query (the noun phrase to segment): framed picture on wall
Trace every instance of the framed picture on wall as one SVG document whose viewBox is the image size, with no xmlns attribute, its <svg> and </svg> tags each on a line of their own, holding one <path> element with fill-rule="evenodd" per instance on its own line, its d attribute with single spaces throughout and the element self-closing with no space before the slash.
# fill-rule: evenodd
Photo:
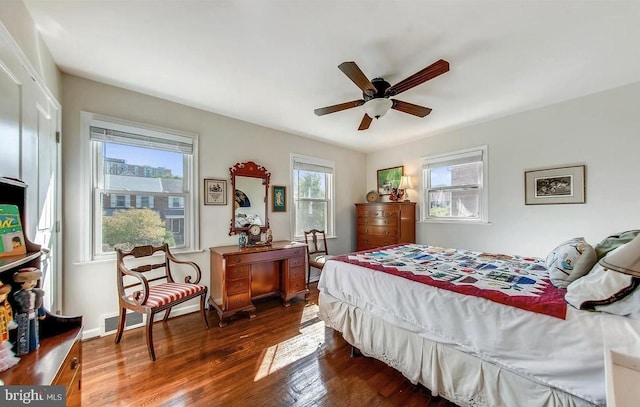
<svg viewBox="0 0 640 407">
<path fill-rule="evenodd" d="M 402 175 L 404 175 L 404 166 L 398 166 L 396 167 L 387 168 L 385 169 L 381 169 L 377 171 L 377 191 L 380 196 L 385 195 L 390 195 L 393 189 L 397 189 L 399 185 Z"/>
<path fill-rule="evenodd" d="M 585 165 L 583 165 L 525 171 L 525 205 L 548 204 L 578 204 L 585 203 Z"/>
<path fill-rule="evenodd" d="M 274 185 L 272 188 L 272 212 L 286 212 L 286 186 L 278 186 Z"/>
<path fill-rule="evenodd" d="M 209 178 L 204 180 L 204 205 L 227 205 L 227 181 L 223 179 L 213 179 Z"/>
</svg>

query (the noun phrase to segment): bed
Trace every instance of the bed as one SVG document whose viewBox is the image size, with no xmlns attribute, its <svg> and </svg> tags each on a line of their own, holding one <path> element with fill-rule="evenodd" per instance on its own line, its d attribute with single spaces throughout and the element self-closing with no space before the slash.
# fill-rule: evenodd
<svg viewBox="0 0 640 407">
<path fill-rule="evenodd" d="M 326 325 L 342 333 L 344 339 L 367 356 L 374 357 L 397 369 L 413 383 L 421 383 L 433 393 L 462 406 L 606 406 L 604 350 L 640 344 L 640 322 L 629 308 L 640 309 L 640 295 L 619 296 L 617 304 L 579 305 L 576 309 L 564 300 L 568 289 L 551 282 L 550 259 L 492 254 L 404 243 L 335 257 L 326 262 L 319 281 L 319 315 Z M 568 258 L 564 252 L 555 250 L 553 260 L 573 269 L 582 261 L 580 275 L 566 276 L 564 284 L 570 286 L 598 266 L 594 255 L 587 261 Z M 605 312 L 618 306 L 617 313 L 625 316 Z M 565 245 L 574 251 L 577 245 Z"/>
</svg>

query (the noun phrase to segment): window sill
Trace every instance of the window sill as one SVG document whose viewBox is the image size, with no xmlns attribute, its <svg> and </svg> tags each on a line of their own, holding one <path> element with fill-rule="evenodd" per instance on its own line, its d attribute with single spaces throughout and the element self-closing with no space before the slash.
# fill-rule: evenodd
<svg viewBox="0 0 640 407">
<path fill-rule="evenodd" d="M 492 223 L 488 221 L 478 220 L 464 220 L 442 219 L 430 219 L 426 220 L 421 220 L 416 223 L 430 224 L 437 223 L 448 224 L 471 225 L 491 225 Z"/>
</svg>

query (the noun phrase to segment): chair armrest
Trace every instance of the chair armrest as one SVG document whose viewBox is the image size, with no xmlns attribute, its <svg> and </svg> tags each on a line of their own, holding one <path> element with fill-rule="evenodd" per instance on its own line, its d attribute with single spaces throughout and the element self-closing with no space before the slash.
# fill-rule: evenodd
<svg viewBox="0 0 640 407">
<path fill-rule="evenodd" d="M 134 305 L 144 306 L 148 300 L 149 294 L 149 284 L 147 279 L 142 273 L 131 270 L 124 266 L 125 265 L 120 264 L 118 268 L 121 273 L 137 278 L 142 286 L 142 291 L 135 291 L 132 296 L 135 303 Z M 122 292 L 120 293 L 122 300 L 128 303 L 132 303 L 126 293 L 122 290 Z"/>
<path fill-rule="evenodd" d="M 179 264 L 188 265 L 194 268 L 195 272 L 195 277 L 194 281 L 191 281 L 192 277 L 191 275 L 186 275 L 184 278 L 184 282 L 187 283 L 197 284 L 200 282 L 202 273 L 200 268 L 195 262 L 189 261 L 179 260 L 171 254 L 167 252 L 167 257 L 172 263 Z M 169 267 L 167 270 L 168 277 L 171 281 L 175 281 L 172 272 Z"/>
</svg>

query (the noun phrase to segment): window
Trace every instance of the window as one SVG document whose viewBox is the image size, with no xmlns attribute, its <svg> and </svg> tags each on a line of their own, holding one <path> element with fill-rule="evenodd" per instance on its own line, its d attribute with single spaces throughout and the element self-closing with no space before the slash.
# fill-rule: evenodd
<svg viewBox="0 0 640 407">
<path fill-rule="evenodd" d="M 197 136 L 184 134 L 164 129 L 152 129 L 147 126 L 103 117 L 83 112 L 83 124 L 86 128 L 91 148 L 91 163 L 92 173 L 91 190 L 93 217 L 91 258 L 112 254 L 116 248 L 131 248 L 136 245 L 149 244 L 157 245 L 167 242 L 171 247 L 195 250 L 198 246 L 197 235 L 197 190 L 194 186 L 197 150 Z"/>
<path fill-rule="evenodd" d="M 423 158 L 423 199 L 426 204 L 422 206 L 422 220 L 432 221 L 439 220 L 466 222 L 470 221 L 487 222 L 488 209 L 487 204 L 487 146 Z"/>
<path fill-rule="evenodd" d="M 293 217 L 294 237 L 303 238 L 305 230 L 316 229 L 324 230 L 327 236 L 335 236 L 334 207 L 334 163 L 329 161 L 316 158 L 292 154 L 291 159 L 293 195 Z"/>
</svg>

